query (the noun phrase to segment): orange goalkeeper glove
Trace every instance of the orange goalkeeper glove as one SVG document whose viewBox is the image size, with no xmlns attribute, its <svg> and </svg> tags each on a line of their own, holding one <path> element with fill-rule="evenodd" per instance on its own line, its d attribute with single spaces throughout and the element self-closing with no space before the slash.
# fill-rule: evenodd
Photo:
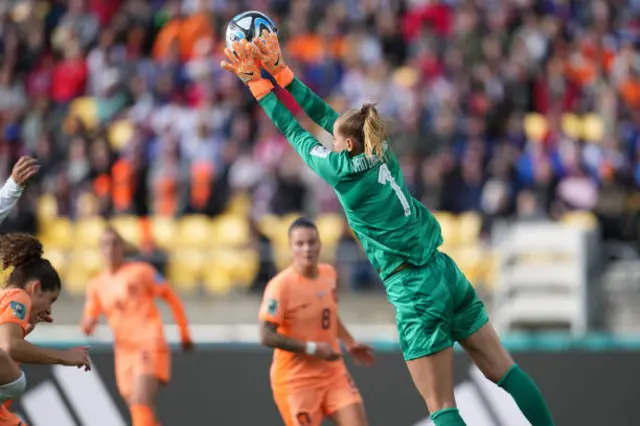
<svg viewBox="0 0 640 426">
<path fill-rule="evenodd" d="M 263 30 L 261 37 L 253 42 L 259 50 L 257 56 L 260 60 L 264 69 L 268 71 L 280 86 L 284 88 L 290 84 L 294 78 L 294 74 L 288 66 L 284 62 L 279 44 L 278 37 L 276 33 Z"/>
<path fill-rule="evenodd" d="M 222 68 L 235 74 L 241 81 L 247 85 L 255 98 L 259 100 L 268 94 L 273 88 L 272 83 L 265 79 L 261 78 L 259 63 L 255 60 L 258 52 L 256 47 L 245 40 L 240 41 L 233 44 L 233 50 L 225 48 L 224 52 L 229 61 L 221 61 Z"/>
</svg>

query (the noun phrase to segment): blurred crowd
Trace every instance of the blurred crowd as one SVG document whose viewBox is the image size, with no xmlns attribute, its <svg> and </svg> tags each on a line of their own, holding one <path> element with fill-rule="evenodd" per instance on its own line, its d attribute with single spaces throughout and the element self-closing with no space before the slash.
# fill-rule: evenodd
<svg viewBox="0 0 640 426">
<path fill-rule="evenodd" d="M 234 76 L 220 69 L 226 24 L 236 13 L 251 9 L 266 11 L 278 24 L 287 62 L 304 81 L 340 111 L 374 100 L 391 125 L 393 147 L 401 159 L 407 182 L 416 197 L 433 210 L 454 212 L 480 211 L 489 226 L 495 219 L 554 219 L 567 210 L 594 210 L 609 238 L 636 239 L 637 190 L 640 180 L 640 57 L 636 50 L 640 28 L 640 1 L 520 0 L 334 0 L 3 0 L 0 6 L 0 177 L 6 177 L 15 158 L 29 152 L 42 162 L 41 174 L 6 227 L 35 232 L 37 199 L 44 194 L 54 195 L 58 214 L 70 217 L 127 213 L 143 216 L 176 216 L 193 213 L 220 214 L 236 193 L 251 194 L 251 217 L 296 212 L 315 214 L 341 210 L 332 191 L 304 166 Z M 302 123 L 324 143 L 331 140 L 303 116 Z M 295 113 L 300 109 L 281 90 L 279 95 Z"/>
</svg>

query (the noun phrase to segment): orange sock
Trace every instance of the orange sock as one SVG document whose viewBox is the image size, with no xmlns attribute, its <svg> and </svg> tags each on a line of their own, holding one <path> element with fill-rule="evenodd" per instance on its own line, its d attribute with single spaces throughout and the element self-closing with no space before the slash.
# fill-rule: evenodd
<svg viewBox="0 0 640 426">
<path fill-rule="evenodd" d="M 135 404 L 130 406 L 130 410 L 132 421 L 132 426 L 155 426 L 158 424 L 155 418 L 154 412 L 152 408 L 146 405 Z"/>
</svg>

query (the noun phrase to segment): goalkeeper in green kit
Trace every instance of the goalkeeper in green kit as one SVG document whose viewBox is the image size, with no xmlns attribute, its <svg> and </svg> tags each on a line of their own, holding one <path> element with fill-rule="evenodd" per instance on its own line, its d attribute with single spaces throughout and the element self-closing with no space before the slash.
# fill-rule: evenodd
<svg viewBox="0 0 640 426">
<path fill-rule="evenodd" d="M 276 34 L 264 32 L 261 38 L 250 44 L 245 40 L 224 51 L 230 62 L 223 62 L 222 67 L 236 74 L 248 87 L 266 113 L 299 154 L 308 166 L 333 187 L 345 211 L 348 221 L 385 286 L 388 298 L 395 309 L 397 326 L 403 354 L 417 389 L 424 399 L 436 426 L 457 426 L 465 424 L 456 407 L 453 380 L 453 343 L 458 341 L 486 377 L 510 393 L 532 426 L 550 426 L 554 423 L 539 389 L 530 377 L 518 367 L 503 346 L 489 321 L 483 304 L 477 296 L 474 289 L 450 257 L 438 250 L 442 240 L 439 224 L 428 210 L 408 193 L 397 159 L 389 146 L 384 124 L 373 105 L 368 104 L 340 115 L 302 83 L 284 63 Z M 334 136 L 332 151 L 324 147 L 298 124 L 295 118 L 272 91 L 273 83 L 260 77 L 260 65 L 269 72 L 280 86 L 288 90 L 309 117 Z"/>
</svg>

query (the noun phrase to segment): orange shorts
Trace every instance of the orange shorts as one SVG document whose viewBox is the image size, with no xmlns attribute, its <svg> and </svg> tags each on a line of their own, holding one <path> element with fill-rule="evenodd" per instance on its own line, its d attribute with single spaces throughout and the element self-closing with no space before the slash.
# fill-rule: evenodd
<svg viewBox="0 0 640 426">
<path fill-rule="evenodd" d="M 274 399 L 283 419 L 285 426 L 320 426 L 325 418 L 347 406 L 358 403 L 362 403 L 362 398 L 358 389 L 348 373 L 332 381 L 330 385 L 316 389 L 311 389 L 289 392 L 274 391 Z"/>
<path fill-rule="evenodd" d="M 171 369 L 171 357 L 169 348 L 165 349 L 148 350 L 133 348 L 116 348 L 115 353 L 115 362 L 116 382 L 119 390 L 124 399 L 128 399 L 131 395 L 133 383 L 136 377 L 141 376 L 152 376 L 157 378 L 164 384 L 168 383 L 170 379 Z"/>
<path fill-rule="evenodd" d="M 21 421 L 21 419 L 16 415 L 12 413 L 8 410 L 7 405 L 2 405 L 0 408 L 0 426 L 27 426 L 27 424 Z"/>
</svg>

